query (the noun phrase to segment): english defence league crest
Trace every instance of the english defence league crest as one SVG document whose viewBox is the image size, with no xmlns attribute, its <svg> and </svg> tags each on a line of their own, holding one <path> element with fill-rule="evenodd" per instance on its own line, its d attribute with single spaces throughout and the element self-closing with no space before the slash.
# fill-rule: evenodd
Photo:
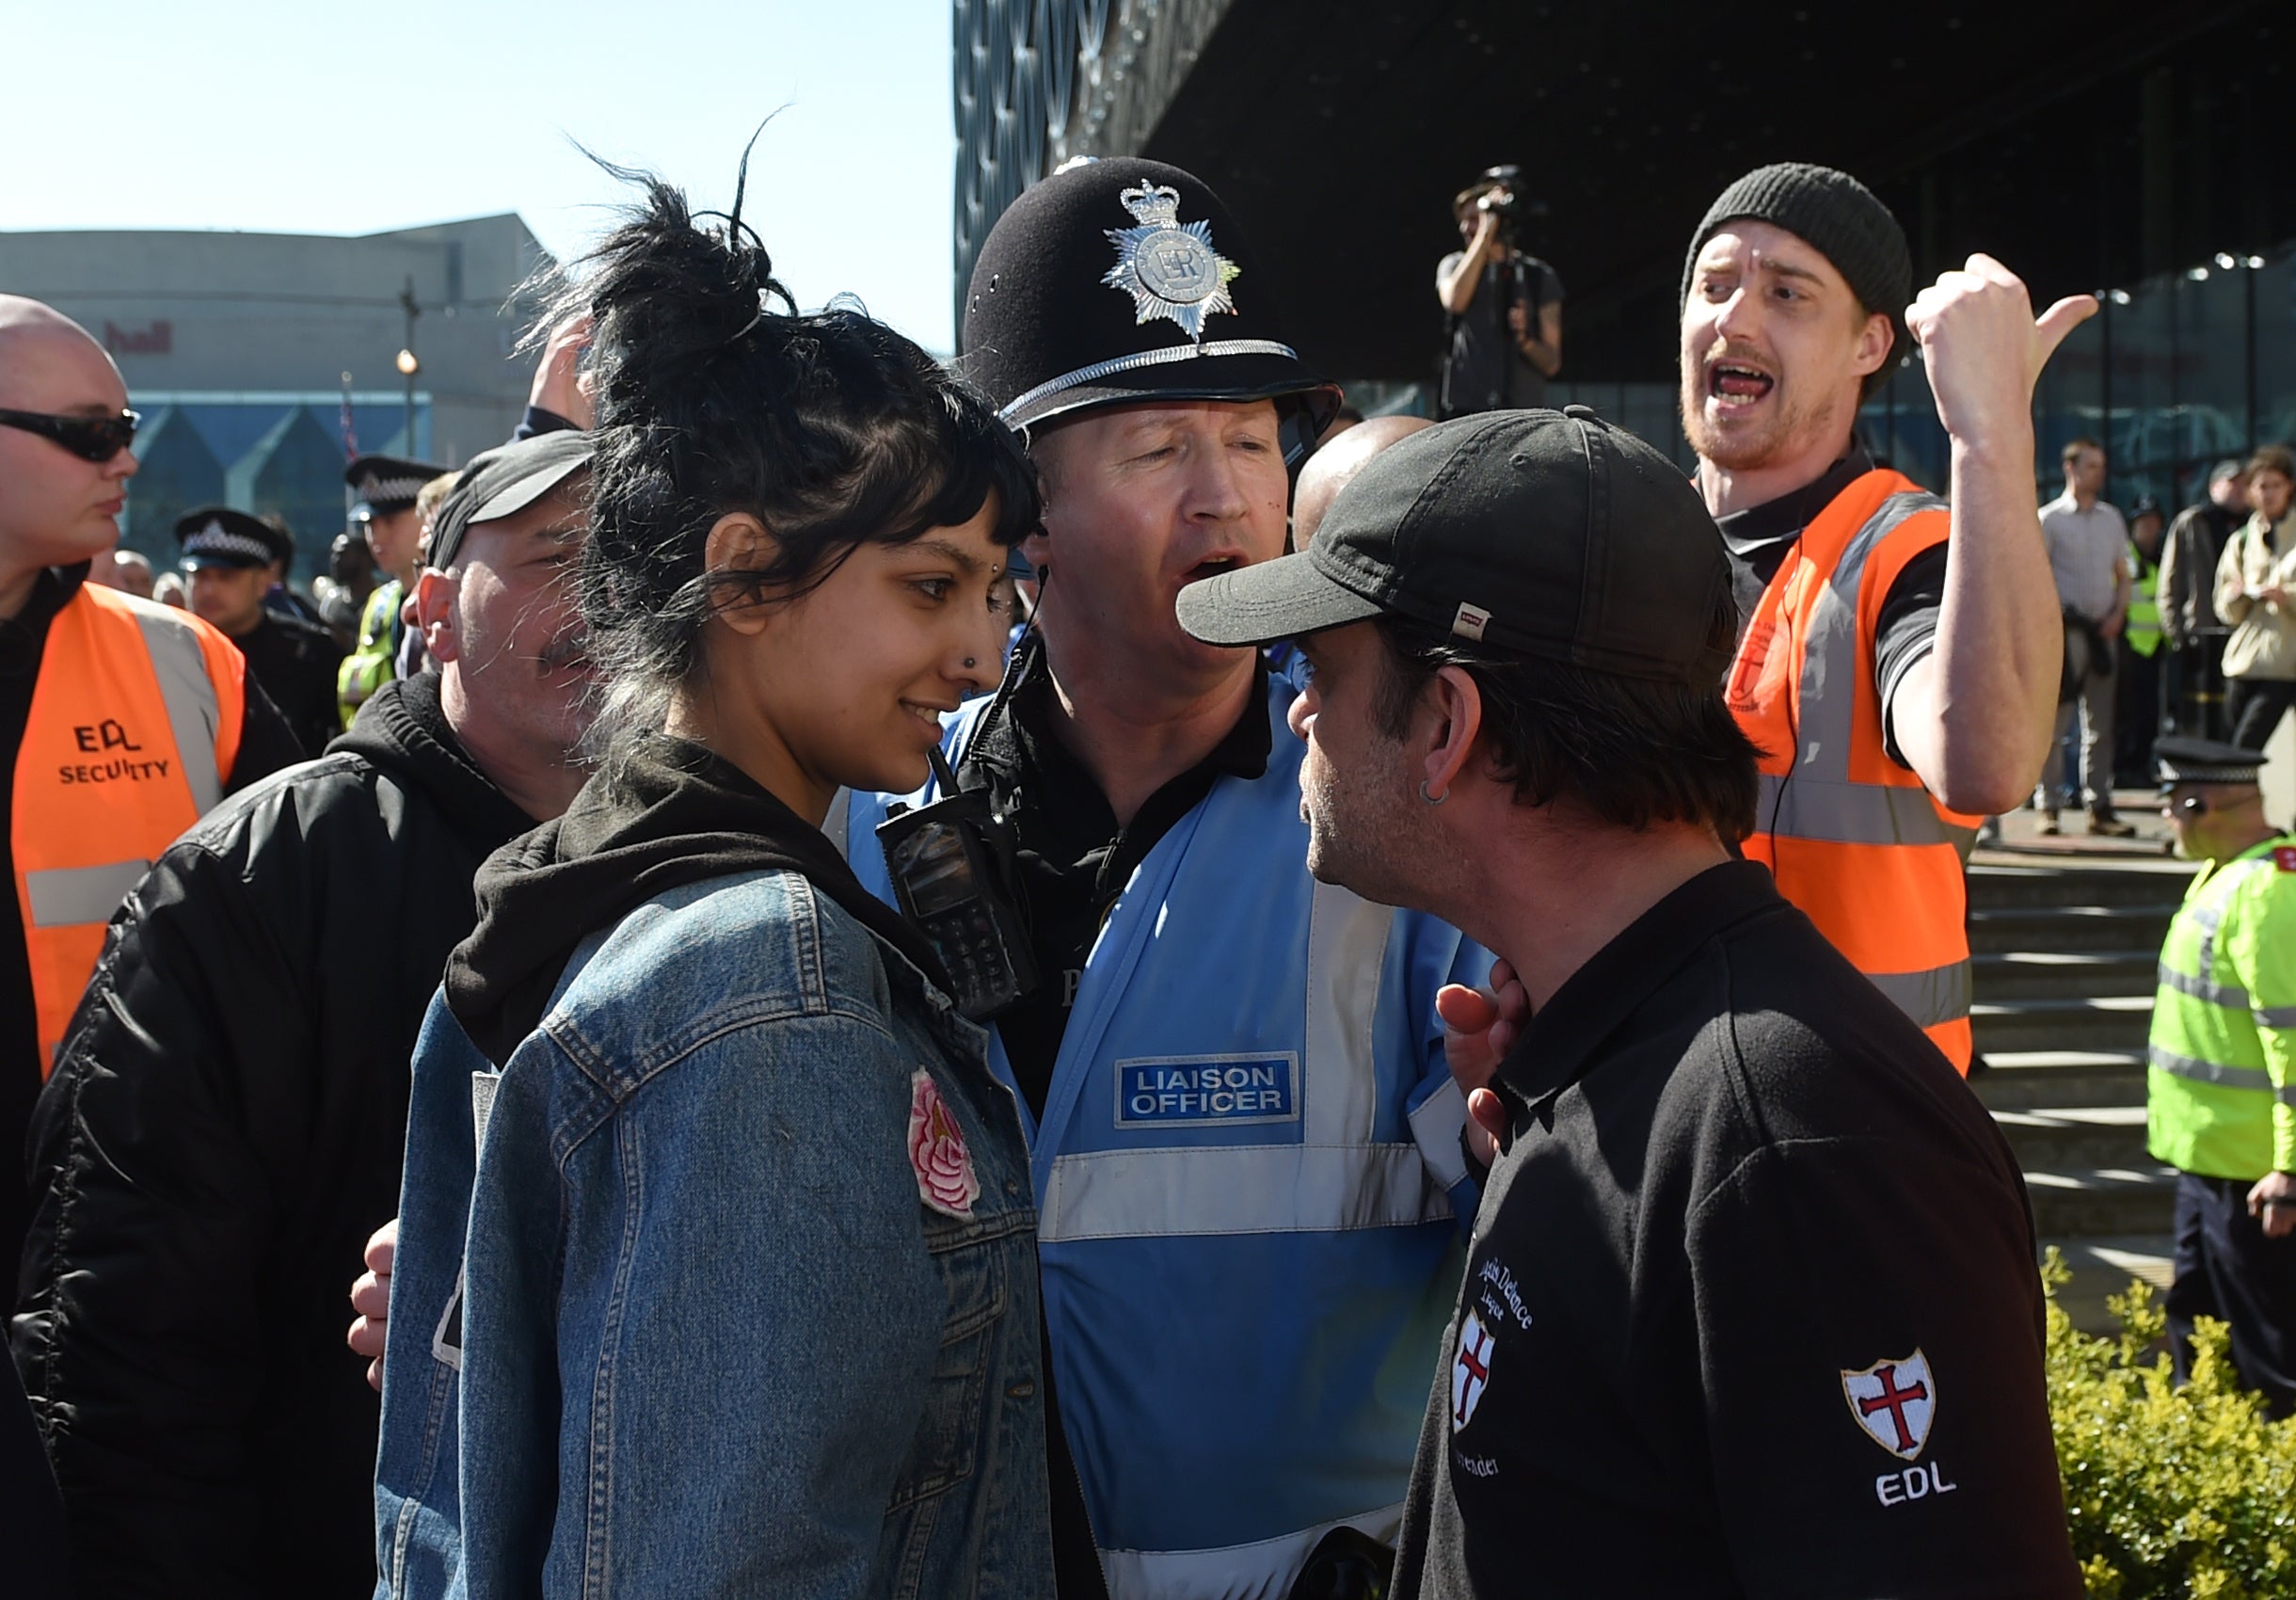
<svg viewBox="0 0 2296 1600">
<path fill-rule="evenodd" d="M 1206 221 L 1178 222 L 1179 193 L 1170 186 L 1150 184 L 1122 190 L 1120 200 L 1140 225 L 1105 232 L 1118 249 L 1118 259 L 1101 281 L 1132 296 L 1138 326 L 1162 316 L 1177 325 L 1191 340 L 1201 341 L 1206 315 L 1236 312 L 1227 286 L 1240 272 L 1239 265 L 1216 251 Z"/>
</svg>

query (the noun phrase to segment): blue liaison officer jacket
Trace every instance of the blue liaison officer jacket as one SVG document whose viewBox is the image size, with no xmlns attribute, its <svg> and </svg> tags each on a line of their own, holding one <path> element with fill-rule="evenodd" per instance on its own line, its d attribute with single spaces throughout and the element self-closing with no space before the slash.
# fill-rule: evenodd
<svg viewBox="0 0 2296 1600">
<path fill-rule="evenodd" d="M 1342 1523 L 1393 1540 L 1477 1196 L 1459 1147 L 1464 1103 L 1445 1066 L 1433 999 L 1443 983 L 1487 984 L 1491 957 L 1445 923 L 1374 904 L 1309 876 L 1297 776 L 1305 748 L 1284 724 L 1296 688 L 1271 673 L 1268 709 L 1275 736 L 1267 773 L 1253 780 L 1225 776 L 1149 852 L 1108 918 L 1084 967 L 1040 1126 L 1028 1127 L 1044 1305 L 1057 1396 L 1113 1600 L 1284 1596 L 1319 1538 Z M 851 796 L 842 824 L 848 856 L 864 886 L 893 898 L 875 828 L 896 797 L 921 805 L 932 789 L 912 796 Z M 956 712 L 945 743 L 954 763 L 989 700 Z M 1000 1040 L 991 1040 L 991 1068 L 1012 1080 Z"/>
</svg>

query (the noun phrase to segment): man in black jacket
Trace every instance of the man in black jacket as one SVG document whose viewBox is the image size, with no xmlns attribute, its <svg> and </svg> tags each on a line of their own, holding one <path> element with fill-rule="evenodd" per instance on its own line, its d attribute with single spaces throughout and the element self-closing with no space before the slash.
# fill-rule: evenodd
<svg viewBox="0 0 2296 1600">
<path fill-rule="evenodd" d="M 370 1232 L 396 1210 L 411 1046 L 450 950 L 474 924 L 473 872 L 492 849 L 565 808 L 582 778 L 575 759 L 588 674 L 569 579 L 586 520 L 580 497 L 587 438 L 559 433 L 479 456 L 441 510 L 416 611 L 438 672 L 385 685 L 327 754 L 228 801 L 180 840 L 130 896 L 32 1120 L 33 1177 L 45 1192 L 26 1250 L 11 1346 L 62 1486 L 77 1592 L 113 1595 L 355 1595 L 372 1592 L 375 1399 L 340 1346 L 343 1287 Z"/>
</svg>

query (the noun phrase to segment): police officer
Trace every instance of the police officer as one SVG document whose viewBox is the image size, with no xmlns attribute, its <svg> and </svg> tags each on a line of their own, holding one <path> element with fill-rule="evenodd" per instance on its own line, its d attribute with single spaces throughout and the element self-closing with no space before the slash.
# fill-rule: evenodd
<svg viewBox="0 0 2296 1600">
<path fill-rule="evenodd" d="M 2160 740 L 2155 753 L 2178 854 L 2203 862 L 2163 942 L 2148 1053 L 2148 1149 L 2177 1171 L 2174 1279 L 2166 1304 L 2177 1372 L 2187 1371 L 2192 1319 L 2205 1314 L 2229 1322 L 2233 1365 L 2278 1417 L 2296 1408 L 2296 839 L 2266 821 L 2258 780 L 2263 756 L 2230 744 L 2177 735 Z"/>
<path fill-rule="evenodd" d="M 175 526 L 193 612 L 231 638 L 247 663 L 247 669 L 285 718 L 307 757 L 318 755 L 340 727 L 335 711 L 336 666 L 343 653 L 327 629 L 269 608 L 264 601 L 272 587 L 274 568 L 293 549 L 289 535 L 258 518 L 224 506 L 206 506 L 183 514 Z"/>
<path fill-rule="evenodd" d="M 422 523 L 418 502 L 425 486 L 452 470 L 429 463 L 380 455 L 366 455 L 354 459 L 345 469 L 344 481 L 357 499 L 351 518 L 367 541 L 380 582 L 366 600 L 359 623 L 357 643 L 339 667 L 337 688 L 342 725 L 347 727 L 359 706 L 382 683 L 398 676 L 396 667 L 404 633 L 402 612 L 420 565 Z"/>
<path fill-rule="evenodd" d="M 1436 1338 L 1456 1285 L 1456 1241 L 1474 1201 L 1459 1143 L 1462 1104 L 1443 1067 L 1432 1000 L 1446 981 L 1484 982 L 1490 960 L 1447 926 L 1315 883 L 1305 871 L 1297 745 L 1283 730 L 1298 689 L 1251 649 L 1203 646 L 1179 630 L 1172 599 L 1190 579 L 1275 558 L 1285 546 L 1287 456 L 1315 438 L 1339 398 L 1285 344 L 1267 277 L 1235 219 L 1202 182 L 1170 166 L 1124 158 L 1069 167 L 1027 191 L 991 230 L 967 289 L 961 344 L 965 365 L 1028 440 L 1046 491 L 1044 521 L 1025 551 L 1043 579 L 1038 612 L 997 692 L 957 713 L 946 743 L 963 787 L 986 791 L 1016 827 L 1018 908 L 1042 984 L 997 1018 L 992 1060 L 1017 1088 L 1030 1121 L 1055 1426 L 1054 1528 L 1061 1595 L 1177 1596 L 1326 1592 L 1395 1530 Z M 872 829 L 895 796 L 854 796 L 845 838 L 857 872 L 888 899 L 895 893 Z"/>
<path fill-rule="evenodd" d="M 1720 680 L 1737 622 L 1722 548 L 1696 493 L 1664 455 L 1575 408 L 1455 419 L 1390 445 L 1340 493 L 1304 552 L 1184 588 L 1178 616 L 1195 637 L 1225 645 L 1293 637 L 1315 671 L 1289 721 L 1303 740 L 1309 866 L 1320 880 L 1451 919 L 1511 968 L 1519 1032 L 1478 1098 L 1511 1140 L 1490 1174 L 1414 1467 L 1395 1592 L 1438 1597 L 1764 1594 L 2078 1596 L 2046 1403 L 2035 1245 L 2020 1174 L 2003 1137 L 1923 1035 L 1783 901 L 1765 868 L 1730 853 L 1756 822 L 1758 752 L 1727 711 Z"/>
</svg>

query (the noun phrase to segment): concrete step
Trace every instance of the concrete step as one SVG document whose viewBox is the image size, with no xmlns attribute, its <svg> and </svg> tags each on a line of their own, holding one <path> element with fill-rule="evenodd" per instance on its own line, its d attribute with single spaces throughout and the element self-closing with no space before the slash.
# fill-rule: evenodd
<svg viewBox="0 0 2296 1600">
<path fill-rule="evenodd" d="M 2118 1334 L 2121 1325 L 2106 1304 L 2107 1297 L 2126 1292 L 2132 1280 L 2143 1280 L 2163 1294 L 2170 1284 L 2173 1263 L 2173 1236 L 2165 1230 L 2152 1233 L 2084 1238 L 2043 1238 L 2044 1248 L 2052 1243 L 2061 1249 L 2073 1276 L 2056 1297 L 2078 1329 L 2094 1335 L 2110 1336 Z"/>
<path fill-rule="evenodd" d="M 2140 1167 L 2150 1163 L 2145 1149 L 2146 1112 L 2143 1104 L 2020 1110 L 1996 1109 L 1993 1113 L 2023 1168 L 2058 1171 L 2093 1167 Z"/>
<path fill-rule="evenodd" d="M 2148 992 L 2139 995 L 2057 998 L 1976 1002 L 1970 1010 L 1976 1048 L 1989 1057 L 1997 1050 L 2069 1049 L 2142 1050 L 2149 1034 L 2153 995 Z"/>
<path fill-rule="evenodd" d="M 2101 995 L 2149 995 L 2155 988 L 2158 961 L 2157 948 L 2091 951 L 2025 950 L 1977 954 L 1973 962 L 1975 999 L 1983 1002 Z"/>
<path fill-rule="evenodd" d="M 1976 909 L 2072 905 L 2134 906 L 2180 901 L 2195 867 L 2193 863 L 2162 859 L 2131 863 L 2096 864 L 2086 862 L 2032 866 L 1971 866 L 1968 873 L 1969 903 Z"/>
<path fill-rule="evenodd" d="M 2128 904 L 2070 904 L 2053 906 L 2023 905 L 1972 910 L 1969 920 L 1969 933 L 1974 952 L 2001 953 L 2021 951 L 2117 951 L 2159 949 L 2179 902 L 2169 900 Z"/>
<path fill-rule="evenodd" d="M 2145 1101 L 2146 1075 L 2143 1050 L 2048 1049 L 1987 1052 L 1987 1068 L 1970 1080 L 1981 1100 L 1995 1112 L 2045 1110 L 2056 1107 L 2143 1107 Z"/>
<path fill-rule="evenodd" d="M 2168 1233 L 2173 1224 L 2175 1172 L 2147 1160 L 2136 1164 L 2095 1167 L 2027 1168 L 2025 1176 L 2039 1234 L 2045 1238 L 2095 1238 L 2118 1235 Z"/>
</svg>

